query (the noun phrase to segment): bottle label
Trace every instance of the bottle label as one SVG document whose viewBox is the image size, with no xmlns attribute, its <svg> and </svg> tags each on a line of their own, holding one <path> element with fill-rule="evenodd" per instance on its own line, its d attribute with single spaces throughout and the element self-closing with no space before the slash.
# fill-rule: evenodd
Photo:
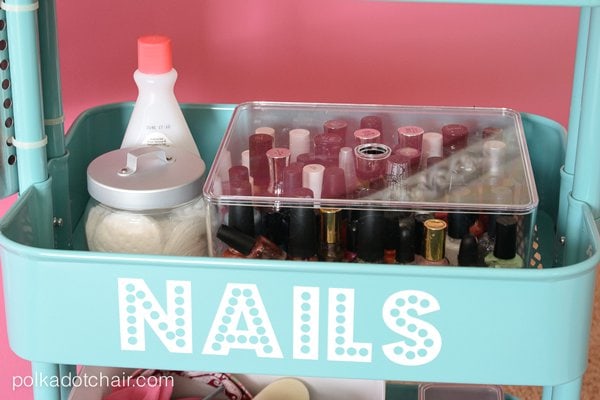
<svg viewBox="0 0 600 400">
<path fill-rule="evenodd" d="M 145 137 L 142 143 L 144 145 L 159 145 L 168 146 L 172 145 L 172 141 L 164 134 L 160 132 L 152 132 Z"/>
</svg>

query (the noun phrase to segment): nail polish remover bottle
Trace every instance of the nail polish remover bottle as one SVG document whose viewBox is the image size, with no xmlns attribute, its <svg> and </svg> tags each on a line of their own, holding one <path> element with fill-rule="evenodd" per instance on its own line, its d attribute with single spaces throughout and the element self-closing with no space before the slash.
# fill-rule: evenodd
<svg viewBox="0 0 600 400">
<path fill-rule="evenodd" d="M 138 56 L 138 67 L 133 76 L 138 89 L 138 96 L 122 142 L 121 148 L 145 145 L 155 145 L 180 147 L 200 156 L 199 152 L 193 138 L 174 93 L 174 87 L 177 77 L 177 73 L 172 64 L 171 40 L 166 36 L 151 35 L 138 38 L 137 46 Z"/>
</svg>

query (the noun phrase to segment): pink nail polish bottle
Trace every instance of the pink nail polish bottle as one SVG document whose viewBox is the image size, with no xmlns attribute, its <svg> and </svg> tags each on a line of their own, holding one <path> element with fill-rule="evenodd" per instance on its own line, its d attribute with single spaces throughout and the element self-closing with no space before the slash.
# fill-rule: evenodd
<svg viewBox="0 0 600 400">
<path fill-rule="evenodd" d="M 468 144 L 468 138 L 469 132 L 467 127 L 463 125 L 459 124 L 449 124 L 442 127 L 441 131 L 443 140 L 443 146 L 444 158 L 450 157 L 452 155 L 466 148 Z"/>
<path fill-rule="evenodd" d="M 416 149 L 420 152 L 422 151 L 422 140 L 424 132 L 424 129 L 418 126 L 402 126 L 397 129 L 398 139 L 398 147 L 401 148 L 408 147 Z"/>
<path fill-rule="evenodd" d="M 268 187 L 270 178 L 269 175 L 269 163 L 266 154 L 273 146 L 274 138 L 270 135 L 262 133 L 249 135 L 249 167 L 250 175 L 253 179 L 254 185 L 264 190 Z"/>
</svg>

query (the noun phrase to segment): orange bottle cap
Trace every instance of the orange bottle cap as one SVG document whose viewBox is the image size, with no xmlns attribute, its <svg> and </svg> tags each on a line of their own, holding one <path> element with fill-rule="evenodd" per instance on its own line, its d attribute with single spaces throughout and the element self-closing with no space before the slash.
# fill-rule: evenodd
<svg viewBox="0 0 600 400">
<path fill-rule="evenodd" d="M 138 70 L 143 73 L 148 74 L 160 74 L 168 72 L 173 68 L 172 61 L 172 56 L 171 41 L 168 37 L 156 35 L 149 35 L 138 38 Z"/>
</svg>

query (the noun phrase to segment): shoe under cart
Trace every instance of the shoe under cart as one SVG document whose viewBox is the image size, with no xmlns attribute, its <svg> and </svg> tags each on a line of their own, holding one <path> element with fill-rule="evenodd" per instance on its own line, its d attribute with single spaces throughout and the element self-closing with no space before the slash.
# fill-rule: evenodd
<svg viewBox="0 0 600 400">
<path fill-rule="evenodd" d="M 536 146 L 528 146 L 540 199 L 531 268 L 512 270 L 469 268 L 399 268 L 383 265 L 245 260 L 203 257 L 173 257 L 86 252 L 81 221 L 87 202 L 86 167 L 94 157 L 118 147 L 133 104 L 125 103 L 106 105 L 85 111 L 63 137 L 56 41 L 55 5 L 50 1 L 6 0 L 1 4 L 8 29 L 0 32 L 10 41 L 10 78 L 16 91 L 5 90 L 2 95 L 13 99 L 13 106 L 1 110 L 3 121 L 14 118 L 15 124 L 2 129 L 2 195 L 21 194 L 0 224 L 0 241 L 8 331 L 11 349 L 22 358 L 32 361 L 34 376 L 62 376 L 75 373 L 75 365 L 87 365 L 174 370 L 206 370 L 244 373 L 401 381 L 544 386 L 543 400 L 579 400 L 583 373 L 586 369 L 596 267 L 600 260 L 598 222 L 600 215 L 600 159 L 596 155 L 600 140 L 600 0 L 461 0 L 465 3 L 485 3 L 581 6 L 581 13 L 568 137 L 557 122 L 535 115 L 522 113 L 527 142 L 535 140 Z M 262 323 L 278 334 L 266 338 L 259 352 L 226 352 L 227 345 L 209 334 L 225 304 L 245 299 L 262 303 Z M 183 110 L 192 131 L 204 133 L 195 137 L 206 163 L 212 162 L 234 107 L 230 105 L 185 104 Z M 322 321 L 351 320 L 351 331 L 338 335 L 325 332 L 328 324 L 314 325 L 307 358 L 295 333 L 306 310 L 320 310 Z M 35 400 L 67 400 L 70 388 L 35 386 Z M 398 353 L 403 337 L 414 337 L 416 332 L 423 344 L 417 357 Z M 417 399 L 412 389 L 389 383 L 388 398 Z M 395 325 L 392 315 L 412 319 L 415 332 Z M 335 356 L 340 339 L 353 355 L 346 359 Z M 140 324 L 133 317 L 137 306 L 147 310 L 149 318 Z M 2 69 L 2 80 L 8 79 L 9 70 Z"/>
</svg>

